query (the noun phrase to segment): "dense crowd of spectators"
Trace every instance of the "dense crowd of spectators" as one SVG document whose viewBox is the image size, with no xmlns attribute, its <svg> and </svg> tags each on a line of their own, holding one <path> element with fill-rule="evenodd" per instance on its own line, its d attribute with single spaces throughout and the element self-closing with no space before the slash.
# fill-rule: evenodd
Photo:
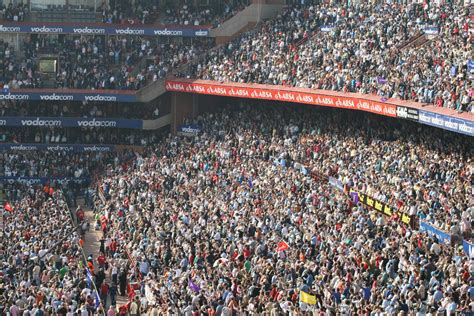
<svg viewBox="0 0 474 316">
<path fill-rule="evenodd" d="M 115 23 L 135 25 L 138 24 L 146 24 L 155 23 L 158 13 L 157 1 L 149 0 L 139 0 L 131 2 L 127 0 L 113 0 L 107 2 L 108 6 L 105 3 L 102 12 L 102 22 L 107 23 Z"/>
<path fill-rule="evenodd" d="M 24 43 L 26 61 L 21 61 L 12 54 L 10 46 L 5 44 L 2 82 L 9 88 L 33 88 L 42 87 L 41 75 L 38 71 L 39 54 L 46 52 L 50 54 L 58 54 L 57 67 L 56 72 L 52 73 L 57 88 L 137 90 L 152 82 L 165 77 L 172 69 L 176 69 L 199 56 L 212 46 L 212 40 L 204 39 L 200 41 L 195 41 L 191 44 L 178 42 L 160 43 L 153 39 L 148 37 L 117 36 L 108 38 L 97 36 L 66 37 L 62 42 L 43 36 L 38 36 Z M 146 66 L 142 66 L 142 60 L 151 60 Z"/>
<path fill-rule="evenodd" d="M 101 248 L 114 269 L 129 272 L 121 286 L 124 290 L 127 284 L 139 283 L 129 307 L 130 314 L 202 314 L 233 315 L 242 314 L 324 312 L 331 314 L 409 313 L 432 314 L 445 312 L 449 314 L 474 311 L 471 273 L 474 267 L 455 239 L 450 245 L 404 225 L 396 218 L 372 211 L 327 183 L 320 174 L 333 176 L 348 186 L 377 198 L 403 211 L 410 211 L 403 206 L 413 206 L 413 216 L 433 222 L 455 235 L 457 229 L 466 239 L 471 236 L 472 188 L 472 139 L 411 123 L 370 117 L 366 114 L 309 108 L 260 106 L 254 105 L 233 107 L 200 117 L 195 121 L 204 131 L 195 137 L 183 138 L 170 136 L 136 159 L 126 170 L 111 167 L 104 170 L 105 176 L 97 186 L 105 198 L 97 201 L 97 226 L 103 230 L 105 247 Z M 303 292 L 317 297 L 314 306 L 301 297 Z M 130 260 L 122 266 L 114 259 L 128 256 Z"/>
<path fill-rule="evenodd" d="M 195 41 L 191 44 L 174 43 L 158 45 L 152 54 L 148 54 L 147 62 L 144 67 L 139 66 L 141 71 L 137 74 L 136 78 L 145 82 L 154 82 L 165 77 L 169 74 L 178 69 L 182 69 L 188 62 L 193 61 L 210 49 L 213 44 L 212 40 L 206 39 L 208 40 L 203 40 Z"/>
<path fill-rule="evenodd" d="M 109 5 L 102 9 L 102 22 L 107 23 L 116 23 L 132 25 L 138 25 L 158 23 L 165 24 L 192 26 L 210 26 L 217 27 L 223 22 L 237 13 L 251 2 L 248 0 L 231 0 L 219 1 L 206 5 L 200 5 L 196 6 L 182 1 L 168 2 L 163 10 L 157 6 L 156 1 L 146 0 L 134 1 L 132 5 L 126 0 L 109 1 Z"/>
<path fill-rule="evenodd" d="M 102 118 L 116 118 L 139 119 L 155 119 L 164 114 L 160 109 L 160 104 L 135 104 L 108 102 L 103 103 L 99 102 L 66 102 L 64 101 L 59 103 L 55 102 L 13 101 L 2 101 L 0 104 L 0 117 L 7 116 L 22 116 L 26 117 L 30 116 L 57 117 L 76 117 L 89 118 L 93 117 Z"/>
<path fill-rule="evenodd" d="M 47 127 L 4 127 L 0 129 L 0 143 L 27 143 L 50 144 L 108 144 L 131 145 L 145 146 L 156 142 L 157 138 L 157 131 L 137 130 L 114 128 L 87 127 L 75 128 Z"/>
<path fill-rule="evenodd" d="M 12 1 L 8 1 L 8 5 L 6 1 L 2 1 L 0 7 L 2 15 L 2 19 L 11 21 L 20 22 L 24 21 L 25 19 L 28 15 L 28 6 L 27 2 L 25 3 L 22 2 L 18 3 L 13 3 Z"/>
<path fill-rule="evenodd" d="M 24 59 L 19 59 L 15 51 L 14 47 L 7 42 L 0 41 L 0 87 L 2 88 L 10 86 L 14 87 L 31 88 L 38 88 L 41 84 L 39 79 L 35 74 L 37 69 L 34 60 L 28 56 Z"/>
<path fill-rule="evenodd" d="M 9 211 L 3 211 L 0 249 L 2 280 L 0 292 L 0 305 L 2 315 L 85 315 L 96 310 L 96 303 L 85 276 L 79 244 L 80 236 L 76 231 L 68 210 L 60 197 L 54 188 L 38 189 L 31 187 L 25 197 L 16 203 L 9 204 Z"/>
<path fill-rule="evenodd" d="M 42 81 L 38 72 L 38 52 L 42 49 L 59 54 L 58 68 L 55 80 L 58 88 L 111 89 L 138 89 L 173 72 L 179 75 L 221 81 L 248 82 L 363 93 L 379 95 L 383 98 L 402 98 L 463 111 L 472 111 L 473 95 L 472 79 L 474 75 L 468 63 L 472 58 L 474 36 L 468 8 L 451 3 L 441 6 L 412 3 L 403 6 L 398 3 L 343 5 L 338 1 L 327 3 L 307 1 L 305 5 L 290 5 L 276 19 L 264 22 L 260 27 L 213 51 L 184 71 L 180 67 L 193 61 L 212 46 L 212 41 L 158 43 L 153 39 L 139 36 L 109 37 L 95 36 L 67 37 L 61 44 L 42 35 L 25 44 L 26 59 L 15 58 L 11 45 L 4 43 L 0 47 L 1 62 L 0 79 L 8 88 L 41 87 Z M 167 10 L 175 23 L 201 23 L 213 15 L 211 11 L 202 13 L 186 5 Z M 422 44 L 404 45 L 425 32 L 431 33 Z M 246 4 L 236 1 L 218 7 L 226 12 Z M 150 4 L 135 1 L 133 5 L 143 8 Z M 118 0 L 113 6 L 122 6 Z"/>
<path fill-rule="evenodd" d="M 104 158 L 101 156 L 97 157 L 90 154 L 72 154 L 64 152 L 36 152 L 32 153 L 26 152 L 0 152 L 0 176 L 11 177 L 70 177 L 74 178 L 87 177 L 91 176 L 91 170 L 95 168 L 99 158 Z"/>
<path fill-rule="evenodd" d="M 251 2 L 247 0 L 227 0 L 225 2 L 211 6 L 207 6 L 200 8 L 185 4 L 184 5 L 178 4 L 175 6 L 168 7 L 165 11 L 165 18 L 163 22 L 166 24 L 193 25 L 191 26 L 210 25 L 217 27 L 223 22 L 237 13 Z"/>
<path fill-rule="evenodd" d="M 31 187 L 36 185 L 29 179 L 37 179 L 41 178 L 46 179 L 52 185 L 62 188 L 65 194 L 66 199 L 71 206 L 75 205 L 77 196 L 88 196 L 82 192 L 97 175 L 101 173 L 107 165 L 118 165 L 127 161 L 133 157 L 133 152 L 128 150 L 117 152 L 96 152 L 74 153 L 58 150 L 53 151 L 42 151 L 34 152 L 16 151 L 0 152 L 0 178 L 9 180 L 0 180 L 0 201 L 18 201 L 28 196 Z M 15 177 L 21 180 L 14 181 Z M 63 182 L 57 182 L 58 178 Z M 89 193 L 89 200 L 92 198 Z"/>
<path fill-rule="evenodd" d="M 97 263 L 102 274 L 93 275 L 93 282 L 101 291 L 101 299 L 110 316 L 115 315 L 115 294 L 130 294 L 129 315 L 240 315 L 324 313 L 332 315 L 414 314 L 456 314 L 474 311 L 474 256 L 463 253 L 462 240 L 472 240 L 474 177 L 472 138 L 417 124 L 352 111 L 287 105 L 271 106 L 265 102 L 232 100 L 232 105 L 190 121 L 203 129 L 192 137 L 169 136 L 163 139 L 155 132 L 94 128 L 0 128 L 0 142 L 37 143 L 133 144 L 150 145 L 130 163 L 122 164 L 119 155 L 98 153 L 72 154 L 61 152 L 0 152 L 0 177 L 88 177 L 100 171 L 95 202 L 96 227 L 104 233 L 100 243 L 101 259 L 91 258 L 89 264 Z M 290 7 L 276 19 L 207 55 L 203 61 L 193 65 L 185 75 L 213 80 L 258 83 L 376 94 L 386 98 L 403 98 L 464 111 L 472 111 L 472 80 L 466 62 L 472 58 L 473 35 L 469 33 L 466 11 L 450 4 L 438 8 L 423 4 L 344 7 L 337 2 Z M 21 315 L 91 315 L 97 306 L 84 272 L 79 235 L 73 231 L 73 223 L 55 188 L 47 190 L 22 183 L 1 183 L 1 189 L 12 204 L 2 211 L 0 257 L 0 314 Z M 154 44 L 143 38 L 112 38 L 106 44 L 98 37 L 83 37 L 59 47 L 59 87 L 137 89 L 196 58 L 207 45 Z M 32 104 L 0 104 L 0 115 L 42 115 L 104 117 L 110 115 L 135 115 L 134 110 L 116 105 L 84 104 L 76 109 L 64 104 L 51 104 L 32 110 Z M 9 87 L 27 87 L 39 85 L 34 73 L 37 45 L 33 42 L 25 60 L 17 64 L 8 45 L 1 46 L 1 75 Z M 395 215 L 390 218 L 365 206 L 348 194 L 349 188 L 368 195 L 411 217 L 415 224 L 407 226 Z M 422 25 L 437 25 L 440 35 L 419 47 L 401 48 L 402 44 L 423 30 Z M 113 23 L 146 10 L 145 2 L 136 1 L 131 13 L 119 16 L 121 1 L 111 1 Z M 421 220 L 451 235 L 451 244 L 417 230 Z M 207 13 L 194 15 L 178 11 L 177 19 L 205 21 Z M 146 68 L 131 77 L 132 67 L 141 59 L 151 59 Z M 327 182 L 328 176 L 342 183 L 343 191 Z M 307 295 L 315 299 L 310 305 Z"/>
<path fill-rule="evenodd" d="M 171 24 L 218 27 L 223 22 L 237 13 L 251 2 L 248 0 L 226 0 L 206 5 L 195 6 L 181 2 L 169 2 L 164 9 L 159 8 L 157 0 L 138 0 L 130 2 L 129 0 L 112 0 L 103 3 L 98 9 L 101 14 L 101 22 L 111 24 L 134 25 L 154 24 L 158 23 L 165 24 Z M 15 3 L 11 1 L 0 3 L 1 17 L 3 20 L 16 21 L 25 21 L 29 14 L 28 2 Z M 70 9 L 76 6 L 71 5 Z M 64 14 L 68 14 L 65 10 Z"/>
<path fill-rule="evenodd" d="M 201 61 L 192 65 L 183 75 L 211 80 L 267 84 L 374 94 L 387 98 L 407 99 L 462 111 L 472 111 L 473 93 L 473 76 L 467 64 L 472 60 L 474 37 L 468 8 L 448 3 L 438 7 L 426 3 L 402 5 L 397 3 L 361 4 L 354 6 L 344 6 L 338 1 L 323 3 L 307 1 L 305 6 L 290 6 L 274 20 L 265 22 L 258 28 L 211 52 Z M 420 46 L 416 45 L 403 47 L 411 39 L 433 29 L 440 32 Z"/>
</svg>

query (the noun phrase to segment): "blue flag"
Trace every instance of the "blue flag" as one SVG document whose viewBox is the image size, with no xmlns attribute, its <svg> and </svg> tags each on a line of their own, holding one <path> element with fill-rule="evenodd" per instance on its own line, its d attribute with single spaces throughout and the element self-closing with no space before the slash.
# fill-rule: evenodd
<svg viewBox="0 0 474 316">
<path fill-rule="evenodd" d="M 97 291 L 95 291 L 95 307 L 98 308 L 100 304 L 100 298 Z"/>
<path fill-rule="evenodd" d="M 86 276 L 87 288 L 91 289 L 92 287 L 92 276 L 89 270 L 89 269 L 86 268 Z"/>
</svg>

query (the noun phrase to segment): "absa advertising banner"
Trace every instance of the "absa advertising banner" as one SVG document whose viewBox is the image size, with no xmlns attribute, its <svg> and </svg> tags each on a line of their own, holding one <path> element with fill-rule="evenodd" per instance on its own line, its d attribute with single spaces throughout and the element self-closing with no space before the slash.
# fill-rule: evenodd
<svg viewBox="0 0 474 316">
<path fill-rule="evenodd" d="M 182 92 L 244 98 L 268 100 L 290 102 L 315 105 L 347 109 L 360 110 L 386 116 L 395 117 L 397 109 L 396 105 L 359 98 L 327 95 L 316 93 L 283 90 L 263 88 L 257 87 L 253 88 L 241 87 L 235 87 L 231 84 L 227 85 L 221 84 L 209 84 L 193 83 L 174 81 L 166 81 L 166 91 Z"/>
</svg>

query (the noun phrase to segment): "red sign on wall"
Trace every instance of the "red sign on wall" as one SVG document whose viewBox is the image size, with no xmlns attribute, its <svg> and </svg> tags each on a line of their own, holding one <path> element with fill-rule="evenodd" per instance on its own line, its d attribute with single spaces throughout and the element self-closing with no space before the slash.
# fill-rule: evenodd
<svg viewBox="0 0 474 316">
<path fill-rule="evenodd" d="M 322 94 L 318 92 L 307 92 L 276 89 L 271 89 L 256 87 L 242 87 L 234 86 L 230 83 L 223 84 L 219 83 L 214 84 L 202 83 L 194 83 L 170 80 L 166 82 L 166 91 L 182 92 L 222 96 L 256 99 L 280 101 L 299 103 L 340 108 L 359 110 L 392 117 L 396 117 L 396 112 L 397 106 L 393 104 L 375 101 L 367 99 L 352 97 L 338 96 Z"/>
</svg>

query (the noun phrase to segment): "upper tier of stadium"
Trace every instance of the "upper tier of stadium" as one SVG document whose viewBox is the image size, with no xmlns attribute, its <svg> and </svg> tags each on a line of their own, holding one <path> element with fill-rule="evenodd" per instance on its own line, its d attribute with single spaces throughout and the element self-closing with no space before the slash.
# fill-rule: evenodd
<svg viewBox="0 0 474 316">
<path fill-rule="evenodd" d="M 173 75 L 181 77 L 229 82 L 254 83 L 377 95 L 384 99 L 403 99 L 466 112 L 472 112 L 473 88 L 473 47 L 472 8 L 463 4 L 449 3 L 439 6 L 435 3 L 409 3 L 343 4 L 338 1 L 323 3 L 305 0 L 304 4 L 289 4 L 272 19 L 260 20 L 257 26 L 228 43 L 221 44 L 222 39 L 205 32 L 210 38 L 195 37 L 190 41 L 179 41 L 168 44 L 148 38 L 142 29 L 127 27 L 130 32 L 117 33 L 106 40 L 104 35 L 72 32 L 71 38 L 61 41 L 50 41 L 36 37 L 28 39 L 26 55 L 15 54 L 11 45 L 2 45 L 3 63 L 3 86 L 10 88 L 45 88 L 39 51 L 44 50 L 59 54 L 57 77 L 54 84 L 58 88 L 138 90 L 160 79 Z M 63 33 L 67 31 L 42 31 L 42 27 L 32 27 L 31 33 Z M 3 32 L 11 33 L 19 22 L 11 22 Z M 212 48 L 214 36 L 219 44 Z M 83 34 L 79 40 L 73 34 Z M 242 12 L 235 11 L 235 19 Z M 241 6 L 242 2 L 231 2 Z M 129 33 L 131 38 L 123 39 Z M 119 62 L 124 67 L 116 67 Z"/>
</svg>

